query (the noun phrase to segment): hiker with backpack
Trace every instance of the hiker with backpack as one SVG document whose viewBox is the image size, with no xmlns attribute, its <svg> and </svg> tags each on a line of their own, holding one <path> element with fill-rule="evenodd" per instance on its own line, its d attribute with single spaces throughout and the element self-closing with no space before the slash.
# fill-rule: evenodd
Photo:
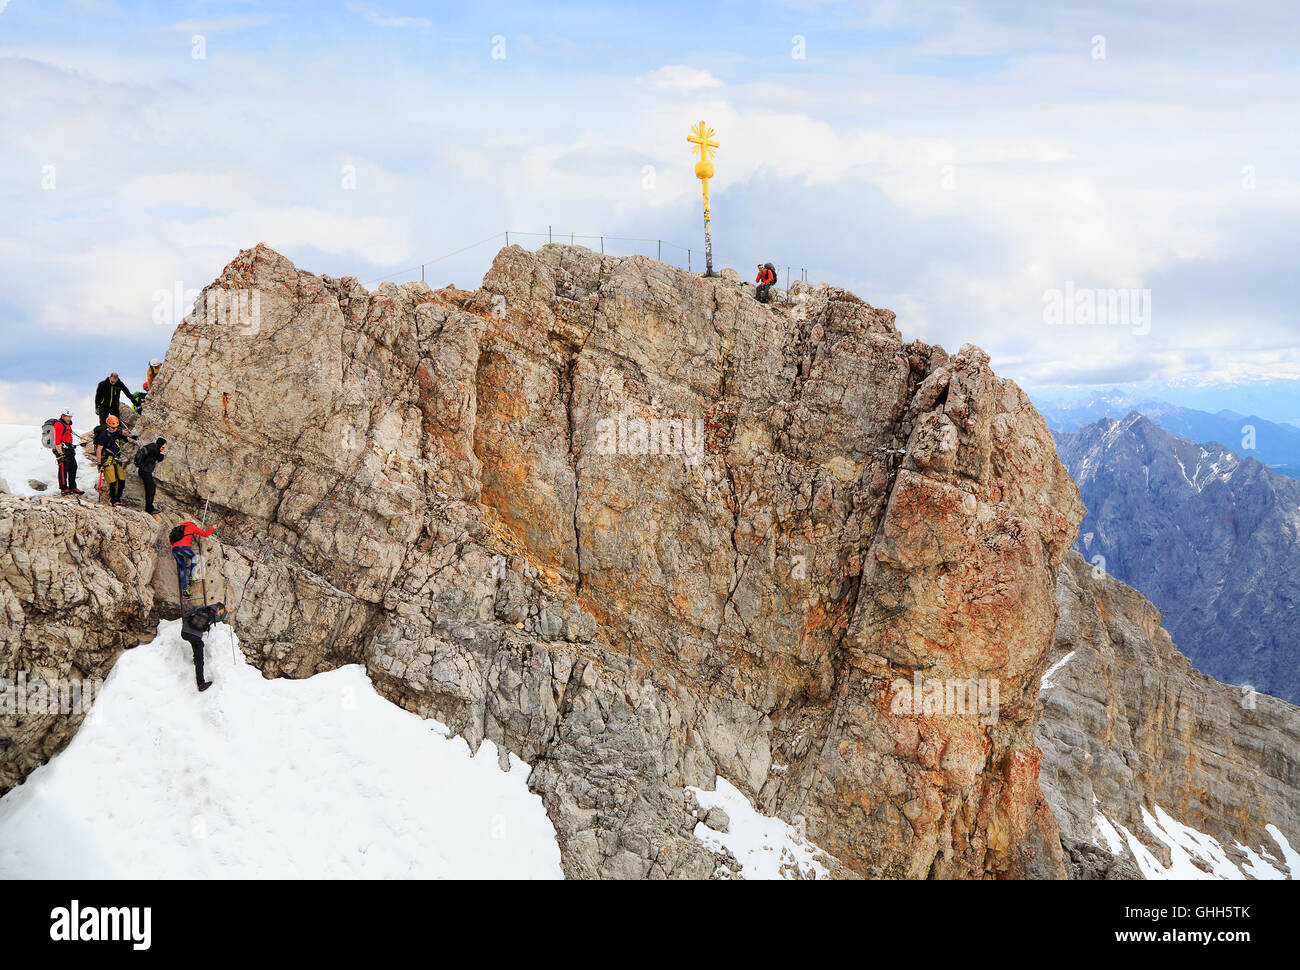
<svg viewBox="0 0 1300 970">
<path fill-rule="evenodd" d="M 204 636 L 215 624 L 226 621 L 228 614 L 225 604 L 219 603 L 194 607 L 184 613 L 182 621 L 182 638 L 192 647 L 197 689 L 201 692 L 212 686 L 212 682 L 204 679 Z"/>
<path fill-rule="evenodd" d="M 758 264 L 758 271 L 755 282 L 756 286 L 755 296 L 759 303 L 768 303 L 770 299 L 770 291 L 777 281 L 775 267 L 770 263 Z"/>
<path fill-rule="evenodd" d="M 122 439 L 134 437 L 120 427 L 119 418 L 110 414 L 105 417 L 104 424 L 95 436 L 95 456 L 104 482 L 107 486 L 110 502 L 113 507 L 119 506 L 125 487 L 125 470 L 122 463 L 121 446 Z"/>
<path fill-rule="evenodd" d="M 50 418 L 41 426 L 41 445 L 52 451 L 56 459 L 60 492 L 63 496 L 85 494 L 76 486 L 77 466 L 71 411 L 65 409 L 57 419 Z"/>
<path fill-rule="evenodd" d="M 161 361 L 156 358 L 150 360 L 143 386 L 147 390 L 151 383 L 153 383 L 161 369 Z"/>
<path fill-rule="evenodd" d="M 193 577 L 195 554 L 192 548 L 192 541 L 195 536 L 206 538 L 211 536 L 215 530 L 215 525 L 205 531 L 191 521 L 185 521 L 171 530 L 168 537 L 178 569 L 178 581 L 181 597 L 188 597 L 190 583 Z"/>
<path fill-rule="evenodd" d="M 119 408 L 122 394 L 124 393 L 134 408 L 134 397 L 121 381 L 117 373 L 113 372 L 97 386 L 95 398 L 95 407 L 101 425 L 105 423 L 108 416 L 119 417 Z"/>
<path fill-rule="evenodd" d="M 156 492 L 156 485 L 153 475 L 157 463 L 163 460 L 166 443 L 166 439 L 158 437 L 155 442 L 142 446 L 137 450 L 133 460 L 144 488 L 145 500 L 145 512 L 151 515 L 155 514 L 154 499 Z"/>
</svg>

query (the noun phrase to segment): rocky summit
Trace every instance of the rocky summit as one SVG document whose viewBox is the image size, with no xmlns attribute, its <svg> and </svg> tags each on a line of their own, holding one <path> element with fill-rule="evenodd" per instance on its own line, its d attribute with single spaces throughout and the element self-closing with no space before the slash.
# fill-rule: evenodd
<svg viewBox="0 0 1300 970">
<path fill-rule="evenodd" d="M 1038 411 L 969 344 L 955 353 L 900 337 L 892 315 L 833 285 L 796 283 L 766 306 L 732 278 L 703 278 L 643 257 L 613 258 L 572 246 L 501 250 L 477 291 L 316 277 L 261 244 L 233 259 L 177 330 L 136 432 L 171 442 L 157 475 L 167 512 L 162 526 L 131 510 L 83 509 L 92 535 L 124 532 L 141 553 L 76 600 L 90 627 L 117 616 L 115 639 L 91 643 L 102 666 L 144 620 L 179 607 L 165 528 L 207 507 L 206 598 L 228 603 L 246 655 L 269 677 L 305 677 L 345 664 L 363 664 L 381 695 L 412 712 L 442 721 L 476 748 L 485 738 L 529 764 L 571 877 L 707 877 L 726 873 L 728 860 L 692 834 L 702 812 L 693 793 L 727 779 L 766 814 L 787 820 L 820 849 L 825 870 L 842 877 L 1059 878 L 1075 873 L 1040 782 L 1040 684 L 1057 644 L 1062 564 L 1085 510 Z M 57 625 L 66 556 L 4 566 L 4 609 L 24 651 Z M 3 750 L 7 784 L 14 784 L 60 742 L 17 737 Z M 0 529 L 44 529 L 29 499 L 6 499 Z M 81 561 L 118 562 L 65 536 Z"/>
</svg>

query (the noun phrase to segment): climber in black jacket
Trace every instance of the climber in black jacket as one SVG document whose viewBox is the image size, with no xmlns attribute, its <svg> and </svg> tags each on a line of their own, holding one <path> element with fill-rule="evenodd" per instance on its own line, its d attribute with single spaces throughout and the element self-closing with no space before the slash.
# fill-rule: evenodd
<svg viewBox="0 0 1300 970">
<path fill-rule="evenodd" d="M 156 489 L 153 473 L 158 462 L 164 460 L 165 454 L 166 439 L 158 437 L 155 442 L 141 446 L 134 457 L 134 462 L 144 487 L 145 499 L 145 511 L 152 516 L 157 511 L 154 506 L 154 500 Z"/>
<path fill-rule="evenodd" d="M 101 425 L 105 423 L 105 419 L 109 415 L 120 418 L 118 411 L 121 397 L 124 392 L 129 402 L 134 400 L 132 394 L 121 381 L 117 373 L 113 372 L 97 386 L 95 397 L 95 408 Z"/>
<path fill-rule="evenodd" d="M 220 603 L 195 607 L 185 612 L 182 622 L 182 637 L 192 646 L 197 688 L 201 692 L 212 686 L 212 682 L 204 680 L 203 672 L 204 662 L 204 634 L 210 630 L 214 624 L 225 621 L 228 615 L 225 605 Z"/>
</svg>

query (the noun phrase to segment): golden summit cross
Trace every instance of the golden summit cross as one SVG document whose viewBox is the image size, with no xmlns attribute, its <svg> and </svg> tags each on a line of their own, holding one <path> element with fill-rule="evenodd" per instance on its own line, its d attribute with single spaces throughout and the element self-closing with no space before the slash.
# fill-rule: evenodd
<svg viewBox="0 0 1300 970">
<path fill-rule="evenodd" d="M 709 190 L 709 180 L 714 174 L 715 169 L 711 159 L 719 145 L 714 130 L 710 128 L 701 120 L 693 129 L 687 140 L 693 147 L 699 158 L 695 166 L 695 175 L 701 180 L 702 186 L 705 237 L 706 277 L 713 277 L 712 260 L 711 225 Z"/>
</svg>

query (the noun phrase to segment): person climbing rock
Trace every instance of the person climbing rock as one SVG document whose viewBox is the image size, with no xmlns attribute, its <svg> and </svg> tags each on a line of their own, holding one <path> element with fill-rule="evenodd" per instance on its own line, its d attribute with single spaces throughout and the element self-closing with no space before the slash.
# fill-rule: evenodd
<svg viewBox="0 0 1300 970">
<path fill-rule="evenodd" d="M 121 441 L 132 436 L 120 427 L 120 422 L 116 416 L 110 414 L 105 417 L 103 426 L 95 438 L 95 457 L 112 506 L 116 507 L 121 504 L 121 498 L 125 488 L 125 471 L 121 459 Z"/>
<path fill-rule="evenodd" d="M 776 271 L 770 262 L 765 264 L 758 264 L 758 271 L 755 282 L 756 286 L 755 297 L 761 303 L 766 303 L 770 301 L 770 291 L 776 282 Z"/>
<path fill-rule="evenodd" d="M 215 525 L 205 531 L 191 521 L 186 521 L 172 529 L 169 538 L 172 544 L 172 552 L 178 568 L 178 583 L 182 597 L 189 597 L 189 588 L 193 575 L 195 556 L 192 546 L 193 536 L 206 538 L 212 535 L 215 530 Z"/>
<path fill-rule="evenodd" d="M 59 487 L 62 495 L 78 495 L 85 493 L 77 487 L 77 464 L 75 450 L 75 443 L 72 427 L 72 414 L 66 408 L 53 426 L 54 438 L 53 452 L 57 461 Z"/>
<path fill-rule="evenodd" d="M 97 386 L 95 398 L 95 407 L 101 425 L 108 416 L 119 417 L 118 412 L 122 394 L 126 394 L 129 401 L 134 401 L 131 393 L 121 381 L 117 373 L 113 372 Z"/>
<path fill-rule="evenodd" d="M 219 602 L 211 605 L 193 607 L 184 613 L 182 621 L 182 637 L 192 647 L 197 689 L 201 692 L 212 686 L 212 681 L 204 680 L 204 636 L 214 625 L 227 620 L 228 612 L 224 604 Z"/>
<path fill-rule="evenodd" d="M 133 459 L 144 488 L 145 498 L 145 511 L 151 515 L 155 514 L 154 500 L 156 492 L 156 485 L 153 475 L 157 463 L 163 460 L 165 456 L 166 439 L 158 437 L 155 442 L 144 445 L 138 449 Z"/>
<path fill-rule="evenodd" d="M 150 360 L 143 387 L 147 390 L 151 383 L 153 383 L 161 369 L 161 361 L 156 358 Z"/>
</svg>

